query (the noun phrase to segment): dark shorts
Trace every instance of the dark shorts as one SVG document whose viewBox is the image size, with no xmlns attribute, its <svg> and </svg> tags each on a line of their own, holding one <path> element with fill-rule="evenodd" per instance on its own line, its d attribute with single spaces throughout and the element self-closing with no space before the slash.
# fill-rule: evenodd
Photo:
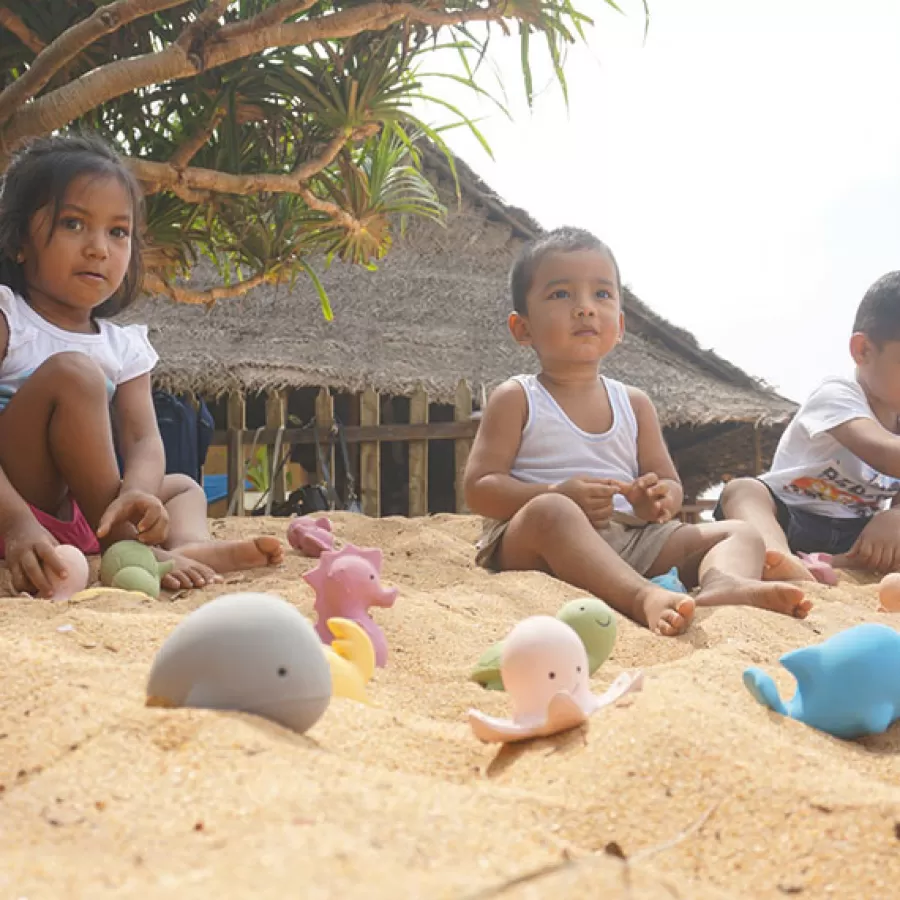
<svg viewBox="0 0 900 900">
<path fill-rule="evenodd" d="M 871 517 L 836 518 L 821 516 L 807 512 L 795 506 L 788 506 L 776 496 L 765 482 L 760 481 L 769 491 L 774 503 L 778 522 L 787 538 L 791 552 L 840 554 L 849 551 L 867 524 L 871 521 Z M 719 521 L 725 519 L 719 501 L 713 513 L 714 518 Z"/>
</svg>

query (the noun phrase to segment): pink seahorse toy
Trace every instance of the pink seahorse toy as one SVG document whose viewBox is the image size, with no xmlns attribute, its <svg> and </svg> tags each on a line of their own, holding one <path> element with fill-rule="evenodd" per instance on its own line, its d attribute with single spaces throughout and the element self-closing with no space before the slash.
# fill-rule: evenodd
<svg viewBox="0 0 900 900">
<path fill-rule="evenodd" d="M 330 618 L 342 618 L 354 620 L 367 632 L 375 651 L 377 666 L 384 667 L 387 659 L 387 643 L 383 632 L 367 613 L 370 606 L 393 607 L 398 592 L 396 588 L 388 589 L 381 586 L 380 573 L 383 555 L 380 549 L 364 549 L 348 544 L 339 551 L 327 550 L 322 552 L 317 566 L 302 577 L 316 592 L 315 610 L 317 614 L 316 630 L 324 644 L 331 644 L 334 637 L 326 624 Z"/>
</svg>

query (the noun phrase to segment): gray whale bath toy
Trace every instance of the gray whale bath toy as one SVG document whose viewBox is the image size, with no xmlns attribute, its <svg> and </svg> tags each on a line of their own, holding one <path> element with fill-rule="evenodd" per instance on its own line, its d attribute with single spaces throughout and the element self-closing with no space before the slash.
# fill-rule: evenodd
<svg viewBox="0 0 900 900">
<path fill-rule="evenodd" d="M 332 693 L 330 668 L 320 640 L 310 622 L 298 610 L 279 596 L 263 593 L 239 593 L 220 596 L 189 614 L 173 629 L 156 656 L 147 683 L 147 706 L 186 707 L 240 711 L 259 715 L 301 733 L 312 727 L 328 708 Z"/>
</svg>

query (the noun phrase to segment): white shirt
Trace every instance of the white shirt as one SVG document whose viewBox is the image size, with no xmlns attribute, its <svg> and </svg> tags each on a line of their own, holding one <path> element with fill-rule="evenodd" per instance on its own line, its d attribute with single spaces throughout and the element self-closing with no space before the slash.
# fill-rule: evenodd
<svg viewBox="0 0 900 900">
<path fill-rule="evenodd" d="M 6 286 L 0 284 L 0 311 L 6 320 L 9 332 L 7 351 L 0 364 L 0 412 L 31 374 L 50 357 L 61 352 L 81 352 L 91 358 L 106 376 L 108 393 L 111 398 L 119 385 L 152 370 L 158 361 L 158 356 L 149 341 L 146 325 L 119 326 L 103 319 L 95 320 L 100 332 L 95 334 L 73 333 L 59 328 L 44 319 L 33 310 L 22 297 L 15 294 Z"/>
<path fill-rule="evenodd" d="M 555 484 L 577 477 L 610 478 L 630 483 L 639 476 L 637 451 L 638 427 L 626 386 L 620 382 L 601 376 L 609 398 L 613 419 L 610 429 L 602 434 L 592 434 L 581 429 L 571 420 L 535 375 L 514 376 L 524 390 L 528 407 L 528 418 L 522 433 L 520 445 L 510 472 L 511 476 L 528 483 Z M 621 512 L 632 514 L 634 510 L 625 498 L 617 494 L 614 498 L 614 508 Z"/>
<path fill-rule="evenodd" d="M 853 378 L 834 377 L 825 380 L 804 403 L 784 433 L 778 445 L 770 472 L 760 477 L 785 504 L 801 507 L 807 512 L 833 518 L 869 517 L 884 507 L 900 490 L 900 480 L 878 472 L 837 441 L 828 431 L 846 422 L 861 418 L 877 420 L 859 383 Z"/>
</svg>

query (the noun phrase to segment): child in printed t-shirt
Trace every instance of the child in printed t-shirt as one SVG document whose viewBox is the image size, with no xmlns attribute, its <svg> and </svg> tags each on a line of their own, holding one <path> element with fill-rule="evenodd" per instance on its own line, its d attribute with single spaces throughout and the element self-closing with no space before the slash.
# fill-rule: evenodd
<svg viewBox="0 0 900 900">
<path fill-rule="evenodd" d="M 781 438 L 770 471 L 758 479 L 744 478 L 730 482 L 723 490 L 715 517 L 749 522 L 762 532 L 767 548 L 768 577 L 811 581 L 813 574 L 795 554 L 817 552 L 833 554 L 832 565 L 884 572 L 900 570 L 900 510 L 896 508 L 900 487 L 900 272 L 891 272 L 872 284 L 858 307 L 849 349 L 856 366 L 855 376 L 827 378 L 803 404 Z"/>
<path fill-rule="evenodd" d="M 811 606 L 797 585 L 760 581 L 766 548 L 754 528 L 735 522 L 688 525 L 674 521 L 682 502 L 682 487 L 667 449 L 654 407 L 645 393 L 599 374 L 600 364 L 624 337 L 619 268 L 610 250 L 590 233 L 568 228 L 555 231 L 526 246 L 513 266 L 510 279 L 513 305 L 508 324 L 517 343 L 534 349 L 540 361 L 541 374 L 515 377 L 495 389 L 486 406 L 465 472 L 466 501 L 472 510 L 486 518 L 477 556 L 478 564 L 498 570 L 542 570 L 600 597 L 623 614 L 663 635 L 677 635 L 688 629 L 696 605 L 746 604 L 804 618 Z M 696 599 L 664 589 L 646 580 L 675 567 L 688 587 L 700 586 Z"/>
<path fill-rule="evenodd" d="M 159 558 L 175 560 L 175 568 L 162 581 L 168 589 L 199 587 L 219 579 L 219 573 L 281 562 L 283 545 L 273 536 L 244 541 L 211 541 L 207 528 L 206 497 L 201 487 L 187 476 L 165 475 L 165 456 L 152 401 L 150 374 L 157 360 L 144 326 L 120 327 L 105 320 L 138 297 L 141 281 L 142 194 L 134 178 L 116 154 L 101 141 L 88 137 L 55 137 L 36 140 L 13 159 L 0 186 L 0 555 L 5 556 L 16 589 L 48 595 L 52 574 L 65 574 L 54 548 L 64 542 L 92 554 L 120 539 L 136 539 L 154 547 Z M 117 443 L 124 466 L 121 477 L 114 448 Z"/>
</svg>

